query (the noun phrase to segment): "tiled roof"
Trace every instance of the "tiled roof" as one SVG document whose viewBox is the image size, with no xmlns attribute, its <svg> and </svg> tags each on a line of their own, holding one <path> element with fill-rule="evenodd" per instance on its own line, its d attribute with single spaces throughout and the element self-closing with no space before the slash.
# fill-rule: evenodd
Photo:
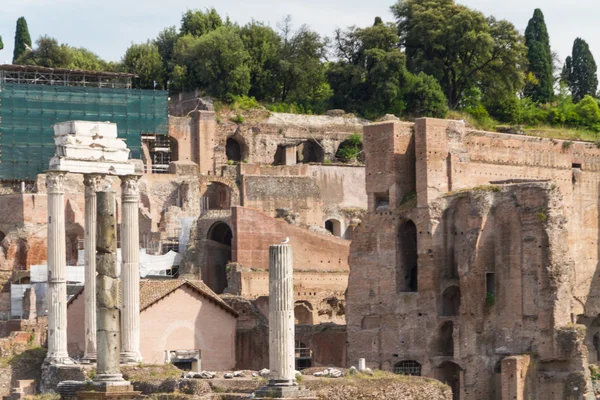
<svg viewBox="0 0 600 400">
<path fill-rule="evenodd" d="M 180 287 L 186 285 L 215 304 L 236 317 L 238 316 L 238 313 L 225 303 L 222 299 L 200 280 L 170 279 L 162 280 L 140 280 L 140 312 L 149 307 L 173 292 Z M 83 291 L 83 289 L 69 301 L 70 305 Z"/>
</svg>

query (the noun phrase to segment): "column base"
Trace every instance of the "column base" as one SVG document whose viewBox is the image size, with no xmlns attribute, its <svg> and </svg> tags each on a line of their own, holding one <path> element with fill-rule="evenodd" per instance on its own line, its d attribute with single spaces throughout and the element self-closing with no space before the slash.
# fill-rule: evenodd
<svg viewBox="0 0 600 400">
<path fill-rule="evenodd" d="M 81 400 L 128 400 L 137 398 L 141 393 L 141 392 L 133 390 L 133 387 L 129 381 L 122 380 L 120 381 L 107 381 L 97 382 L 95 378 L 92 384 L 94 390 L 88 391 L 82 391 L 77 393 L 77 398 Z"/>
<path fill-rule="evenodd" d="M 53 356 L 47 356 L 44 360 L 44 364 L 49 365 L 73 365 L 76 363 L 67 355 L 57 355 Z"/>
<path fill-rule="evenodd" d="M 134 364 L 138 364 L 143 361 L 141 355 L 132 352 L 128 352 L 126 353 L 121 353 L 120 356 L 120 363 L 123 364 L 130 364 L 128 365 Z"/>
<path fill-rule="evenodd" d="M 100 374 L 96 375 L 92 381 L 93 385 L 98 387 L 117 386 L 125 386 L 130 384 L 129 382 L 124 380 L 123 376 L 120 372 L 116 374 Z"/>
<path fill-rule="evenodd" d="M 303 387 L 297 386 L 279 386 L 271 385 L 271 381 L 269 384 L 261 388 L 254 393 L 256 399 L 270 399 L 274 398 L 281 399 L 295 399 L 299 398 L 310 399 L 316 399 L 316 398 L 311 391 Z"/>
<path fill-rule="evenodd" d="M 95 353 L 90 353 L 85 355 L 84 355 L 80 362 L 83 364 L 91 364 L 96 363 L 97 358 L 97 354 Z"/>
</svg>

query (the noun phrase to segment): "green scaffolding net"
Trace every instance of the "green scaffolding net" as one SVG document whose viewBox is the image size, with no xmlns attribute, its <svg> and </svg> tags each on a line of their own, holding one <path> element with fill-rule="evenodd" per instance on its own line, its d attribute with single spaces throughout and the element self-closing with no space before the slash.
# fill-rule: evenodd
<svg viewBox="0 0 600 400">
<path fill-rule="evenodd" d="M 36 175 L 47 170 L 50 158 L 55 154 L 52 124 L 72 120 L 107 121 L 117 124 L 119 138 L 125 139 L 128 146 L 131 150 L 131 158 L 141 158 L 141 133 L 168 134 L 168 97 L 165 91 L 79 87 L 0 83 L 0 180 L 34 180 Z"/>
</svg>

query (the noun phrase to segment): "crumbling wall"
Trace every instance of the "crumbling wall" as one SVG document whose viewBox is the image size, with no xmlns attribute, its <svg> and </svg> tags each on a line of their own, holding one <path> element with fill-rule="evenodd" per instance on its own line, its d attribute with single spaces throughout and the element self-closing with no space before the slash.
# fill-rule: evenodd
<svg viewBox="0 0 600 400">
<path fill-rule="evenodd" d="M 413 360 L 420 363 L 422 375 L 447 379 L 452 370 L 456 393 L 463 399 L 493 398 L 501 393 L 495 365 L 508 355 L 535 354 L 537 365 L 546 365 L 546 369 L 577 371 L 586 378 L 587 355 L 583 346 L 576 347 L 573 353 L 579 356 L 561 357 L 560 345 L 554 340 L 557 330 L 570 322 L 570 285 L 573 269 L 567 242 L 559 239 L 568 235 L 559 188 L 547 183 L 525 183 L 512 185 L 490 186 L 436 198 L 424 209 L 399 206 L 387 213 L 371 212 L 357 229 L 350 256 L 351 269 L 348 292 L 348 317 L 349 363 L 365 357 L 370 366 L 391 370 L 403 360 Z M 398 284 L 398 228 L 409 219 L 417 225 L 418 291 L 403 291 Z M 443 333 L 447 323 L 451 323 L 451 343 Z M 558 379 L 563 387 L 571 387 L 566 376 Z M 543 379 L 536 393 L 547 393 Z M 447 306 L 456 301 L 456 308 Z"/>
</svg>

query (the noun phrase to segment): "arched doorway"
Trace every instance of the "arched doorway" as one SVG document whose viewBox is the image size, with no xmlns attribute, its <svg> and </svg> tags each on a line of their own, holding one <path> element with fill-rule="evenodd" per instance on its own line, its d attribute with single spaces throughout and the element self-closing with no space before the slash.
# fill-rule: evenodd
<svg viewBox="0 0 600 400">
<path fill-rule="evenodd" d="M 393 372 L 397 374 L 417 376 L 421 376 L 421 364 L 416 361 L 412 360 L 404 360 L 395 364 Z"/>
<path fill-rule="evenodd" d="M 206 260 L 203 273 L 202 274 L 203 280 L 216 294 L 222 294 L 227 286 L 227 277 L 226 268 L 231 259 L 231 245 L 233 236 L 231 228 L 225 222 L 219 221 L 214 224 L 209 230 L 205 258 Z"/>
<path fill-rule="evenodd" d="M 450 361 L 446 361 L 441 364 L 438 372 L 439 380 L 445 383 L 451 387 L 453 395 L 453 400 L 460 400 L 460 376 L 461 368 L 455 363 Z"/>
<path fill-rule="evenodd" d="M 396 268 L 397 292 L 414 292 L 418 291 L 417 239 L 417 231 L 416 226 L 412 221 L 408 220 L 398 227 L 398 231 L 396 245 L 397 263 Z"/>
<path fill-rule="evenodd" d="M 226 155 L 228 160 L 230 160 L 238 162 L 242 161 L 242 150 L 241 146 L 239 142 L 233 138 L 229 137 L 231 138 L 227 138 L 226 143 Z"/>
<path fill-rule="evenodd" d="M 442 303 L 441 308 L 442 312 L 441 316 L 458 316 L 460 311 L 461 297 L 460 290 L 458 286 L 450 286 L 443 291 L 442 298 Z"/>
<path fill-rule="evenodd" d="M 342 237 L 342 232 L 341 223 L 339 220 L 335 219 L 328 219 L 325 223 L 325 229 L 326 229 L 335 236 L 340 237 Z"/>
<path fill-rule="evenodd" d="M 311 309 L 305 304 L 301 302 L 296 302 L 294 309 L 294 317 L 296 325 L 313 325 L 313 317 Z"/>
</svg>

